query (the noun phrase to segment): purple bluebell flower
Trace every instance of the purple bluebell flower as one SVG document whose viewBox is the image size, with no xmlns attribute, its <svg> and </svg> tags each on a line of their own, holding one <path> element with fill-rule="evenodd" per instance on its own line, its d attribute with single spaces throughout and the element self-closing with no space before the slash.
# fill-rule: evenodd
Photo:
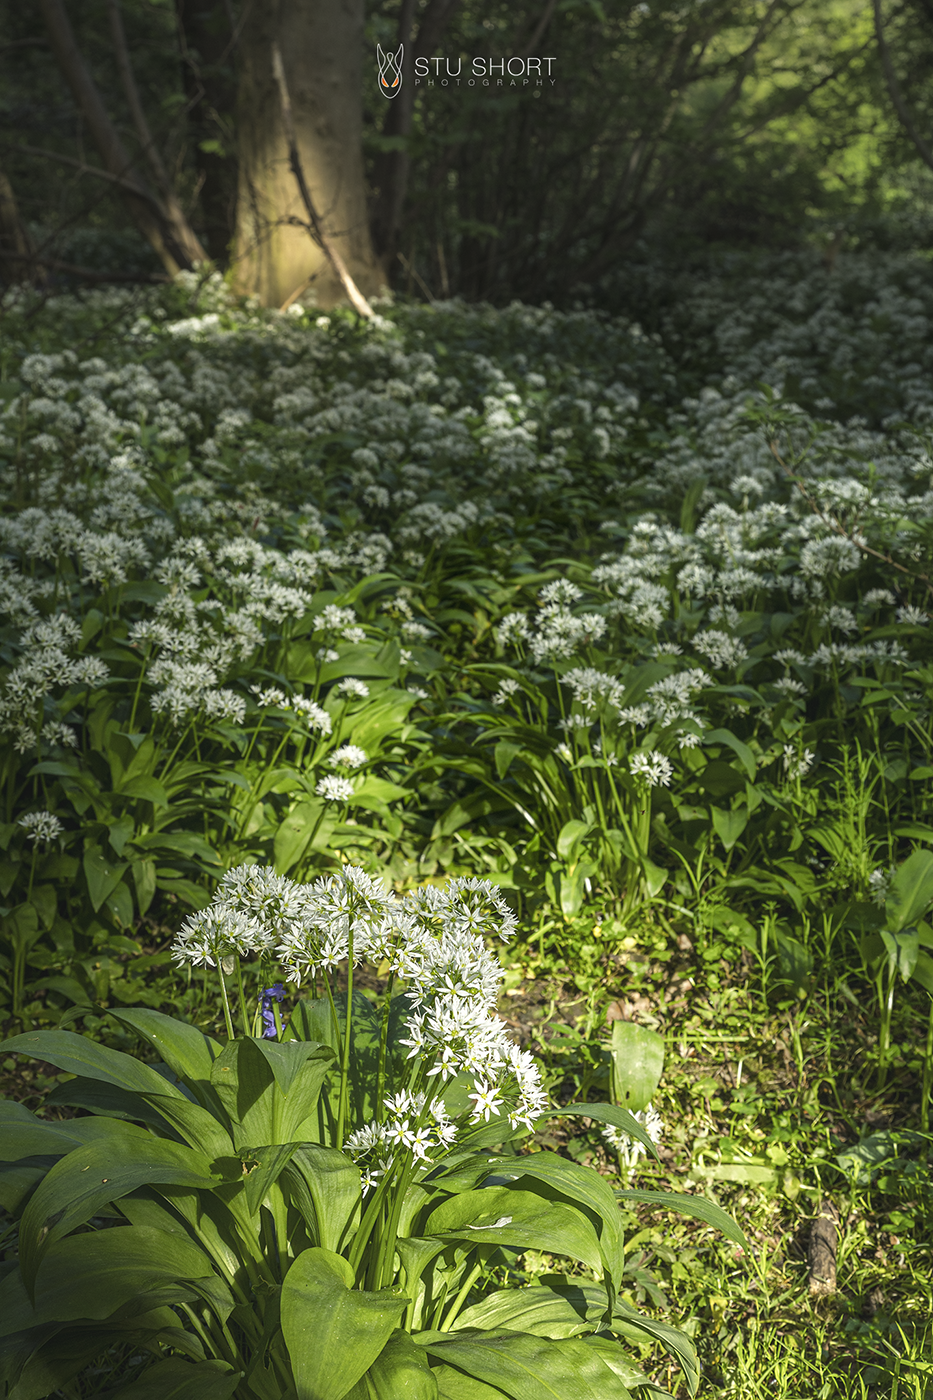
<svg viewBox="0 0 933 1400">
<path fill-rule="evenodd" d="M 272 1007 L 273 999 L 279 1003 L 284 999 L 285 989 L 283 983 L 277 983 L 262 992 L 261 1004 L 262 1026 L 262 1038 L 276 1039 L 278 1034 Z"/>
</svg>

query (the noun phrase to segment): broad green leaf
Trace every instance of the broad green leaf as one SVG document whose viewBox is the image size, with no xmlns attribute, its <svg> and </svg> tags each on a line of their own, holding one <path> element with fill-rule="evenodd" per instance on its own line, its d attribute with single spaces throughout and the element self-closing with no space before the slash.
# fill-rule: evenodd
<svg viewBox="0 0 933 1400">
<path fill-rule="evenodd" d="M 399 1329 L 394 1332 L 380 1354 L 359 1383 L 361 1400 L 363 1396 L 362 1387 L 366 1387 L 365 1400 L 438 1400 L 438 1387 L 423 1348 L 416 1345 L 408 1333 Z"/>
<path fill-rule="evenodd" d="M 169 1358 L 148 1368 L 140 1378 L 113 1395 L 113 1400 L 230 1400 L 240 1382 L 241 1373 L 230 1369 L 225 1362 L 213 1360 L 196 1363 L 184 1361 L 179 1358 Z"/>
<path fill-rule="evenodd" d="M 933 958 L 927 953 L 920 950 L 913 972 L 913 980 L 925 989 L 933 997 Z"/>
<path fill-rule="evenodd" d="M 209 1085 L 212 1065 L 222 1049 L 220 1044 L 193 1026 L 157 1011 L 143 1008 L 110 1011 L 109 1016 L 128 1026 L 157 1051 L 160 1057 L 178 1078 L 186 1083 L 199 1098 L 198 1087 Z M 212 1094 L 208 1102 L 215 1101 Z"/>
<path fill-rule="evenodd" d="M 613 1276 L 617 1286 L 624 1262 L 624 1235 L 618 1203 L 607 1179 L 595 1171 L 551 1152 L 535 1152 L 521 1157 L 496 1159 L 493 1179 L 498 1182 L 504 1175 L 519 1180 L 523 1189 L 527 1191 L 529 1179 L 539 1184 L 551 1199 L 559 1197 L 579 1210 L 586 1212 L 598 1235 L 605 1269 Z"/>
<path fill-rule="evenodd" d="M 664 1040 L 657 1033 L 636 1023 L 619 1019 L 613 1022 L 610 1045 L 612 1092 L 613 1100 L 636 1114 L 647 1107 L 658 1088 L 664 1064 Z"/>
<path fill-rule="evenodd" d="M 882 929 L 880 935 L 889 957 L 892 969 L 896 969 L 904 983 L 910 980 L 916 967 L 920 949 L 918 932 L 916 928 L 904 928 L 893 934 L 887 929 Z"/>
<path fill-rule="evenodd" d="M 128 867 L 128 863 L 111 864 L 105 857 L 100 847 L 94 844 L 86 850 L 83 859 L 83 866 L 92 907 L 97 913 L 120 882 Z"/>
<path fill-rule="evenodd" d="M 212 1276 L 214 1272 L 211 1260 L 203 1250 L 180 1234 L 169 1235 L 155 1228 L 124 1226 L 75 1235 L 59 1240 L 48 1249 L 35 1278 L 35 1302 L 33 1307 L 17 1270 L 6 1275 L 0 1283 L 0 1337 L 46 1323 L 82 1319 L 101 1320 L 109 1317 L 137 1297 L 179 1282 Z"/>
<path fill-rule="evenodd" d="M 625 1386 L 629 1388 L 650 1384 L 649 1377 L 629 1359 L 619 1343 L 607 1337 L 590 1335 L 583 1338 L 584 1344 L 594 1350 Z M 653 1390 L 651 1394 L 665 1394 L 662 1392 Z"/>
<path fill-rule="evenodd" d="M 549 1201 L 530 1191 L 498 1186 L 458 1194 L 435 1209 L 428 1218 L 423 1233 L 470 1245 L 490 1244 L 522 1250 L 531 1249 L 565 1255 L 599 1271 L 604 1267 L 598 1236 L 590 1220 L 574 1207 L 554 1201 Z"/>
<path fill-rule="evenodd" d="M 169 803 L 169 796 L 162 784 L 151 775 L 140 775 L 130 778 L 119 790 L 120 796 L 134 798 L 148 801 L 159 807 L 167 807 Z"/>
<path fill-rule="evenodd" d="M 722 728 L 703 732 L 703 744 L 723 744 L 732 749 L 742 763 L 750 780 L 754 782 L 757 770 L 756 761 L 752 750 L 729 730 Z"/>
<path fill-rule="evenodd" d="M 719 1206 L 698 1196 L 674 1192 L 659 1192 L 647 1190 L 627 1189 L 615 1191 L 617 1198 L 635 1203 L 652 1204 L 695 1218 L 719 1230 L 729 1239 L 747 1251 L 750 1247 L 745 1235 L 733 1219 Z"/>
<path fill-rule="evenodd" d="M 312 840 L 320 831 L 323 825 L 325 804 L 319 800 L 307 800 L 300 803 L 282 820 L 274 839 L 274 850 L 275 868 L 278 873 L 285 874 L 301 859 Z"/>
<path fill-rule="evenodd" d="M 134 1093 L 147 1092 L 183 1096 L 157 1071 L 130 1056 L 102 1045 L 74 1032 L 46 1030 L 22 1034 L 0 1044 L 0 1054 L 18 1053 L 48 1062 L 69 1073 L 98 1079 Z"/>
<path fill-rule="evenodd" d="M 452 1325 L 451 1331 L 470 1329 L 492 1330 L 505 1329 L 556 1339 L 569 1337 L 599 1326 L 609 1309 L 609 1301 L 605 1290 L 595 1285 L 558 1288 L 544 1285 L 506 1288 L 492 1293 L 460 1313 Z"/>
<path fill-rule="evenodd" d="M 491 1386 L 450 1366 L 442 1364 L 432 1369 L 437 1383 L 439 1400 L 502 1400 L 504 1392 L 497 1387 Z"/>
<path fill-rule="evenodd" d="M 257 1213 L 270 1189 L 276 1182 L 299 1145 L 295 1142 L 265 1147 L 242 1149 L 239 1154 L 245 1169 L 245 1188 L 248 1211 L 253 1215 Z"/>
<path fill-rule="evenodd" d="M 292 1190 L 303 1187 L 307 1191 L 314 1214 L 308 1221 L 311 1232 L 320 1246 L 336 1252 L 344 1248 L 358 1227 L 361 1207 L 360 1170 L 347 1156 L 333 1148 L 305 1143 L 299 1146 L 287 1168 L 285 1178 Z"/>
<path fill-rule="evenodd" d="M 641 856 L 641 862 L 644 872 L 646 886 L 650 897 L 654 898 L 662 889 L 668 878 L 669 872 L 664 868 L 657 865 L 645 856 Z"/>
<path fill-rule="evenodd" d="M 898 869 L 885 905 L 885 911 L 888 928 L 894 933 L 918 922 L 933 901 L 933 851 L 915 851 Z"/>
<path fill-rule="evenodd" d="M 169 1124 L 189 1146 L 204 1154 L 208 1160 L 227 1157 L 235 1150 L 231 1133 L 225 1125 L 222 1112 L 216 1115 L 184 1096 L 168 1096 L 164 1094 L 148 1093 L 143 1096 L 148 1104 L 159 1113 L 163 1121 Z"/>
<path fill-rule="evenodd" d="M 731 851 L 743 833 L 748 823 L 749 813 L 745 806 L 732 810 L 711 806 L 710 811 L 713 827 L 727 851 Z"/>
<path fill-rule="evenodd" d="M 101 1080 L 78 1076 L 57 1085 L 47 1096 L 45 1102 L 49 1106 L 67 1106 L 81 1108 L 92 1114 L 146 1124 L 164 1136 L 172 1136 L 172 1129 L 163 1116 L 139 1093 L 131 1092 Z M 73 1120 L 84 1122 L 101 1121 L 97 1119 Z"/>
<path fill-rule="evenodd" d="M 646 1335 L 661 1344 L 667 1352 L 676 1358 L 682 1368 L 690 1395 L 695 1395 L 699 1380 L 699 1365 L 693 1343 L 683 1332 L 666 1324 L 644 1316 L 620 1301 L 616 1301 L 611 1329 L 631 1340 L 642 1341 Z"/>
<path fill-rule="evenodd" d="M 496 745 L 494 751 L 494 758 L 497 774 L 500 780 L 505 778 L 513 761 L 522 751 L 521 745 L 505 740 L 500 740 Z"/>
<path fill-rule="evenodd" d="M 557 841 L 557 852 L 559 857 L 564 860 L 569 859 L 575 847 L 591 828 L 591 824 L 576 818 L 565 823 L 559 833 Z"/>
<path fill-rule="evenodd" d="M 160 1139 L 128 1123 L 120 1123 L 121 1138 L 108 1137 L 73 1150 L 52 1167 L 29 1201 L 21 1220 L 19 1240 L 20 1263 L 27 1290 L 32 1290 L 42 1258 L 53 1243 L 87 1221 L 103 1206 L 144 1185 L 168 1184 L 211 1188 L 219 1182 L 211 1173 L 210 1163 L 203 1155 L 181 1145 Z"/>
<path fill-rule="evenodd" d="M 445 1340 L 426 1340 L 424 1346 L 434 1360 L 455 1366 L 469 1376 L 496 1387 L 512 1400 L 631 1400 L 629 1391 L 597 1354 L 576 1338 L 554 1340 L 504 1330 L 496 1332 L 451 1332 Z"/>
<path fill-rule="evenodd" d="M 390 1289 L 369 1293 L 355 1289 L 353 1272 L 345 1259 L 324 1248 L 314 1247 L 304 1250 L 292 1264 L 284 1280 L 280 1294 L 281 1324 L 295 1380 L 297 1400 L 341 1400 L 375 1361 L 399 1323 L 409 1300 Z"/>
<path fill-rule="evenodd" d="M 591 1118 L 594 1122 L 606 1123 L 618 1128 L 639 1142 L 657 1159 L 656 1147 L 643 1126 L 629 1110 L 613 1104 L 599 1103 L 569 1105 L 547 1111 L 538 1118 L 539 1123 L 553 1117 L 570 1116 L 581 1116 Z"/>
<path fill-rule="evenodd" d="M 115 1130 L 113 1124 L 105 1119 L 72 1119 L 54 1123 L 39 1119 L 24 1106 L 5 1100 L 0 1100 L 0 1161 L 14 1162 L 22 1158 L 36 1156 L 64 1156 L 76 1147 L 96 1138 L 109 1138 Z"/>
<path fill-rule="evenodd" d="M 258 1143 L 273 1144 L 317 1137 L 315 1125 L 306 1122 L 315 1112 L 322 1083 L 334 1059 L 334 1052 L 327 1046 L 301 1041 L 277 1042 L 246 1037 L 228 1043 L 212 1065 L 211 1080 L 232 1123 L 236 1149 Z"/>
</svg>

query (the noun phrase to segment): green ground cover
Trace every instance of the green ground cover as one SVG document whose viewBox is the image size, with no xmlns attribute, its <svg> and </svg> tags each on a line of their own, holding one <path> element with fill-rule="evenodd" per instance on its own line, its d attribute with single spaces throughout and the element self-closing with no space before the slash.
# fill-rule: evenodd
<svg viewBox="0 0 933 1400">
<path fill-rule="evenodd" d="M 629 1244 L 622 1298 L 694 1336 L 706 1395 L 924 1396 L 931 1377 L 929 1110 L 933 1056 L 930 566 L 933 282 L 926 261 L 907 255 L 840 256 L 831 275 L 817 257 L 710 257 L 687 269 L 644 260 L 602 295 L 603 308 L 383 306 L 375 323 L 300 310 L 281 317 L 230 303 L 219 280 L 6 303 L 2 351 L 2 774 L 0 996 L 10 1032 L 78 1025 L 116 1050 L 136 1044 L 108 1013 L 148 1006 L 222 1033 L 223 1007 L 212 979 L 173 967 L 170 943 L 184 920 L 206 907 L 223 872 L 251 862 L 302 883 L 354 863 L 406 889 L 468 875 L 490 880 L 519 919 L 499 1009 L 540 1062 L 554 1103 L 621 1098 L 627 1052 L 619 1026 L 637 1024 L 663 1035 L 664 1072 L 645 1120 L 658 1138 L 660 1161 L 636 1154 L 633 1139 L 556 1118 L 539 1140 L 627 1188 L 689 1190 L 731 1209 L 749 1239 L 747 1253 L 703 1224 L 625 1200 Z M 839 1211 L 838 1292 L 810 1297 L 809 1224 L 825 1203 Z M 548 1277 L 562 1262 L 529 1252 L 491 1263 L 477 1290 Z M 60 1071 L 6 1056 L 6 1094 L 36 1108 Z M 677 1372 L 645 1346 L 645 1372 L 677 1393 Z M 260 991 L 265 963 L 244 963 L 244 996 Z M 362 990 L 379 1001 L 387 976 L 378 966 Z M 61 1394 L 105 1393 L 107 1375 Z"/>
</svg>

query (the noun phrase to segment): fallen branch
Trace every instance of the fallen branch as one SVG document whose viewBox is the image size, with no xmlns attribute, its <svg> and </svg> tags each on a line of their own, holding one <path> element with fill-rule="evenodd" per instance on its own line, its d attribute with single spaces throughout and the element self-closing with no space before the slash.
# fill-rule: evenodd
<svg viewBox="0 0 933 1400">
<path fill-rule="evenodd" d="M 372 318 L 374 314 L 371 306 L 356 285 L 339 251 L 325 232 L 309 192 L 298 148 L 290 98 L 279 46 L 276 42 L 272 46 L 272 62 L 273 74 L 279 88 L 282 113 L 289 153 L 289 163 L 309 219 L 308 230 L 331 264 L 353 307 L 361 317 Z M 282 306 L 287 309 L 294 296 Z"/>
<path fill-rule="evenodd" d="M 837 1258 L 839 1213 L 831 1200 L 823 1200 L 819 1213 L 811 1227 L 808 1245 L 809 1293 L 815 1296 L 826 1296 L 836 1292 L 836 1262 Z"/>
</svg>

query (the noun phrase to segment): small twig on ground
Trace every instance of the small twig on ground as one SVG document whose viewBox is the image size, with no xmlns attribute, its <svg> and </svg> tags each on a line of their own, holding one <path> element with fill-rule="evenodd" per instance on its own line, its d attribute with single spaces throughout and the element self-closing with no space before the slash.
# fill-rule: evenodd
<svg viewBox="0 0 933 1400">
<path fill-rule="evenodd" d="M 808 1245 L 809 1289 L 811 1295 L 828 1296 L 836 1291 L 836 1263 L 838 1244 L 839 1212 L 831 1200 L 825 1199 L 821 1204 L 819 1213 L 811 1227 Z"/>
</svg>

